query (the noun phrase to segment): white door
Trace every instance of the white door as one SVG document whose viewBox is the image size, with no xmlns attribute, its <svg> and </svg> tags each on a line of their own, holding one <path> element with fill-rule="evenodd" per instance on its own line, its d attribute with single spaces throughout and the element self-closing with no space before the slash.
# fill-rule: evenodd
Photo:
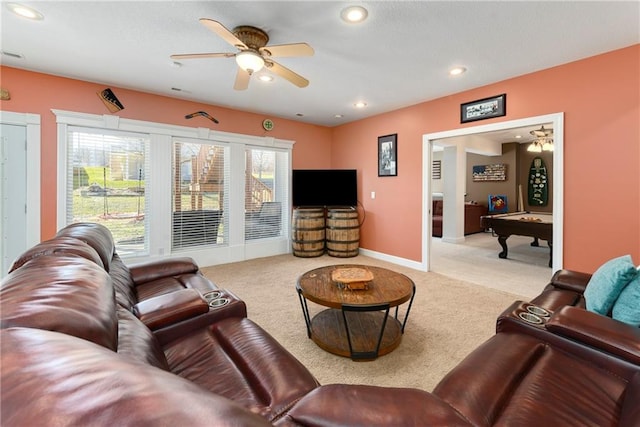
<svg viewBox="0 0 640 427">
<path fill-rule="evenodd" d="M 4 277 L 13 260 L 27 249 L 27 150 L 27 131 L 26 126 L 0 124 L 0 199 L 1 203 L 0 222 L 0 277 Z"/>
</svg>

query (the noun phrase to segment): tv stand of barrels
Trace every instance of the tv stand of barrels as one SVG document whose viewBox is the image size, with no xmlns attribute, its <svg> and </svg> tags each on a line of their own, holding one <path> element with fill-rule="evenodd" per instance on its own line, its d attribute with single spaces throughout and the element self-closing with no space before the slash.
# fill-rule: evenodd
<svg viewBox="0 0 640 427">
<path fill-rule="evenodd" d="M 292 225 L 292 239 L 293 255 L 300 257 L 318 257 L 326 253 L 331 256 L 338 257 L 354 257 L 358 255 L 359 251 L 360 226 L 358 212 L 355 207 L 299 207 L 293 210 Z"/>
</svg>

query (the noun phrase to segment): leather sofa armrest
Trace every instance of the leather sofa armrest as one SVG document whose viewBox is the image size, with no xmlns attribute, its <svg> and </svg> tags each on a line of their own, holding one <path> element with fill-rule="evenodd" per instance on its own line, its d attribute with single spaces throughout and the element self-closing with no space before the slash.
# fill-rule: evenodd
<svg viewBox="0 0 640 427">
<path fill-rule="evenodd" d="M 342 425 L 357 426 L 425 425 L 442 426 L 468 426 L 472 425 L 463 416 L 448 404 L 433 394 L 418 389 L 382 387 L 362 385 L 330 384 L 314 389 L 294 405 L 284 417 L 273 424 L 277 426 L 313 426 L 317 427 Z"/>
<path fill-rule="evenodd" d="M 184 289 L 150 298 L 135 305 L 133 309 L 134 314 L 150 329 L 154 330 L 209 312 L 209 305 L 195 289 Z"/>
<path fill-rule="evenodd" d="M 552 333 L 572 339 L 614 355 L 635 364 L 640 364 L 640 329 L 616 320 L 577 307 L 565 306 L 556 312 L 546 324 L 546 329 Z"/>
<path fill-rule="evenodd" d="M 591 274 L 562 269 L 557 271 L 551 278 L 550 283 L 557 288 L 566 289 L 579 293 L 583 293 L 591 277 Z"/>
<path fill-rule="evenodd" d="M 131 266 L 129 268 L 135 286 L 148 282 L 166 277 L 198 272 L 199 268 L 193 259 L 189 257 L 180 257 L 147 262 Z"/>
</svg>

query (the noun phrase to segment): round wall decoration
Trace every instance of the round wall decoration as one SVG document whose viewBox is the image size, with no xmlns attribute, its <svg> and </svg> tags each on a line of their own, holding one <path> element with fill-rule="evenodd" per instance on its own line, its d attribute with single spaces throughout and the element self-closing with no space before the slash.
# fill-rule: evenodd
<svg viewBox="0 0 640 427">
<path fill-rule="evenodd" d="M 274 127 L 274 124 L 272 120 L 270 119 L 264 119 L 262 123 L 263 128 L 267 131 L 271 131 Z"/>
</svg>

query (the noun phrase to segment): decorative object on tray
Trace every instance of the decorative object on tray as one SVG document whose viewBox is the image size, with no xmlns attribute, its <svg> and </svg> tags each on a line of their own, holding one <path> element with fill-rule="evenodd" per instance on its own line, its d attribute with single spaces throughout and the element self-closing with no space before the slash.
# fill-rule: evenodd
<svg viewBox="0 0 640 427">
<path fill-rule="evenodd" d="M 461 105 L 461 123 L 469 122 L 502 116 L 506 116 L 506 94 L 499 95 L 474 101 L 462 104 Z"/>
<path fill-rule="evenodd" d="M 332 280 L 350 290 L 364 290 L 368 289 L 369 282 L 374 278 L 372 273 L 368 270 L 364 268 L 348 267 L 350 268 L 338 268 L 332 272 Z"/>
<path fill-rule="evenodd" d="M 397 133 L 389 135 L 378 137 L 378 176 L 397 176 Z"/>
<path fill-rule="evenodd" d="M 539 218 L 530 216 L 525 216 L 520 218 L 521 221 L 537 222 L 541 222 L 543 221 Z"/>
</svg>

